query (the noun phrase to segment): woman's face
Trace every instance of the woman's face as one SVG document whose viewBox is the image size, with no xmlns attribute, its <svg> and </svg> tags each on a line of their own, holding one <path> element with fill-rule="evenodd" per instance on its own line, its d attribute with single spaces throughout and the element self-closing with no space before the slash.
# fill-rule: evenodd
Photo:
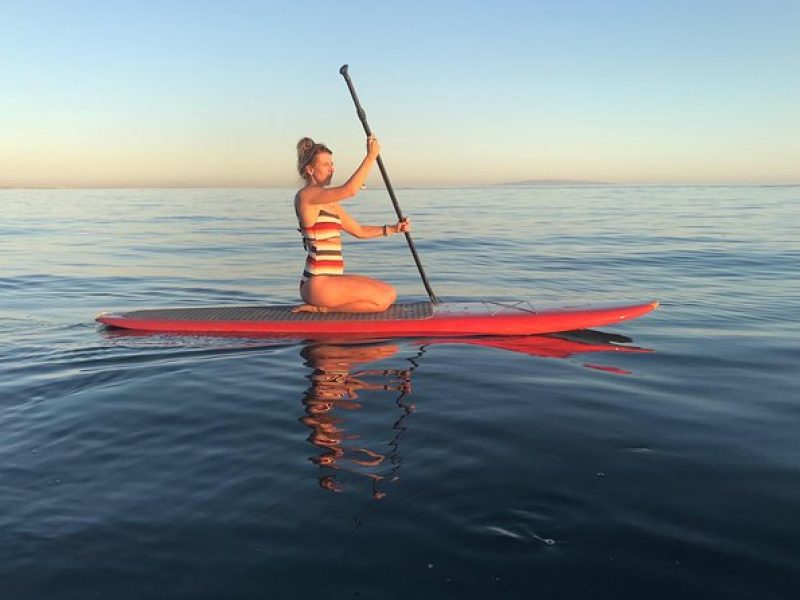
<svg viewBox="0 0 800 600">
<path fill-rule="evenodd" d="M 313 182 L 323 185 L 330 185 L 335 170 L 331 153 L 325 152 L 319 152 L 316 156 L 312 164 L 308 167 L 310 176 Z"/>
</svg>

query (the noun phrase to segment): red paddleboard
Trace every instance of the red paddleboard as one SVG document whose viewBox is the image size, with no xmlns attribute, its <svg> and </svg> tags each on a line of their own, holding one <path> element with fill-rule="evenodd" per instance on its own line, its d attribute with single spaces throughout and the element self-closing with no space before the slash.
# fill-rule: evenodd
<svg viewBox="0 0 800 600">
<path fill-rule="evenodd" d="M 180 333 L 235 333 L 306 337 L 323 336 L 384 337 L 506 335 L 522 335 L 554 333 L 608 325 L 639 317 L 657 308 L 658 302 L 616 306 L 536 310 L 526 302 L 485 302 L 474 303 L 432 304 L 428 302 L 399 303 L 380 313 L 292 313 L 292 306 L 260 306 L 150 309 L 119 313 L 103 313 L 95 319 L 102 324 L 131 330 Z"/>
</svg>

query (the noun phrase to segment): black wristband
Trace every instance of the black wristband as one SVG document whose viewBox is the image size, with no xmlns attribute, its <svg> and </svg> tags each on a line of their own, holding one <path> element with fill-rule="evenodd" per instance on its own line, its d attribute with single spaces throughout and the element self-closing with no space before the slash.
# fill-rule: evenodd
<svg viewBox="0 0 800 600">
<path fill-rule="evenodd" d="M 383 225 L 383 236 L 386 237 L 388 236 L 387 227 L 388 227 L 387 225 Z"/>
</svg>

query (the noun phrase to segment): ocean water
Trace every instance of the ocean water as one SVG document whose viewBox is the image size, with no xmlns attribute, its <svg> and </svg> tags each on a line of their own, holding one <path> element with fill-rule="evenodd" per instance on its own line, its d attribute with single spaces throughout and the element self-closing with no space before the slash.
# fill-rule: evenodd
<svg viewBox="0 0 800 600">
<path fill-rule="evenodd" d="M 99 311 L 135 308 L 295 302 L 303 256 L 291 208 L 292 189 L 0 190 L 0 598 L 13 598 L 400 598 L 800 598 L 800 234 L 800 187 L 636 187 L 601 186 L 398 190 L 399 201 L 414 224 L 414 240 L 436 294 L 447 300 L 525 299 L 535 306 L 661 300 L 661 309 L 640 319 L 595 331 L 503 342 L 408 339 L 337 344 L 263 338 L 124 334 L 93 323 Z M 345 243 L 349 271 L 381 277 L 395 284 L 405 301 L 427 297 L 404 241 L 399 237 Z M 393 222 L 385 191 L 366 190 L 351 202 L 351 212 L 367 223 Z"/>
</svg>

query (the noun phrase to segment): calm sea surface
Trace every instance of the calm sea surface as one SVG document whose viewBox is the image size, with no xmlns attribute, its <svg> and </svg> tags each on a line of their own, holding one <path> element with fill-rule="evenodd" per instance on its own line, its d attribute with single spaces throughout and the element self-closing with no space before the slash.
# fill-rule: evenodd
<svg viewBox="0 0 800 600">
<path fill-rule="evenodd" d="M 415 225 L 414 239 L 436 293 L 447 300 L 526 299 L 536 306 L 659 300 L 663 307 L 649 316 L 600 331 L 533 338 L 516 345 L 412 339 L 340 345 L 260 338 L 123 334 L 94 324 L 97 312 L 129 308 L 295 302 L 303 254 L 291 206 L 292 190 L 0 190 L 0 599 L 12 598 L 694 598 L 799 598 L 800 586 L 800 187 L 582 187 L 398 190 L 399 201 Z M 400 237 L 346 242 L 347 270 L 387 278 L 407 301 L 427 298 L 405 242 Z M 368 189 L 351 202 L 351 212 L 366 223 L 393 222 L 386 192 Z"/>
</svg>

